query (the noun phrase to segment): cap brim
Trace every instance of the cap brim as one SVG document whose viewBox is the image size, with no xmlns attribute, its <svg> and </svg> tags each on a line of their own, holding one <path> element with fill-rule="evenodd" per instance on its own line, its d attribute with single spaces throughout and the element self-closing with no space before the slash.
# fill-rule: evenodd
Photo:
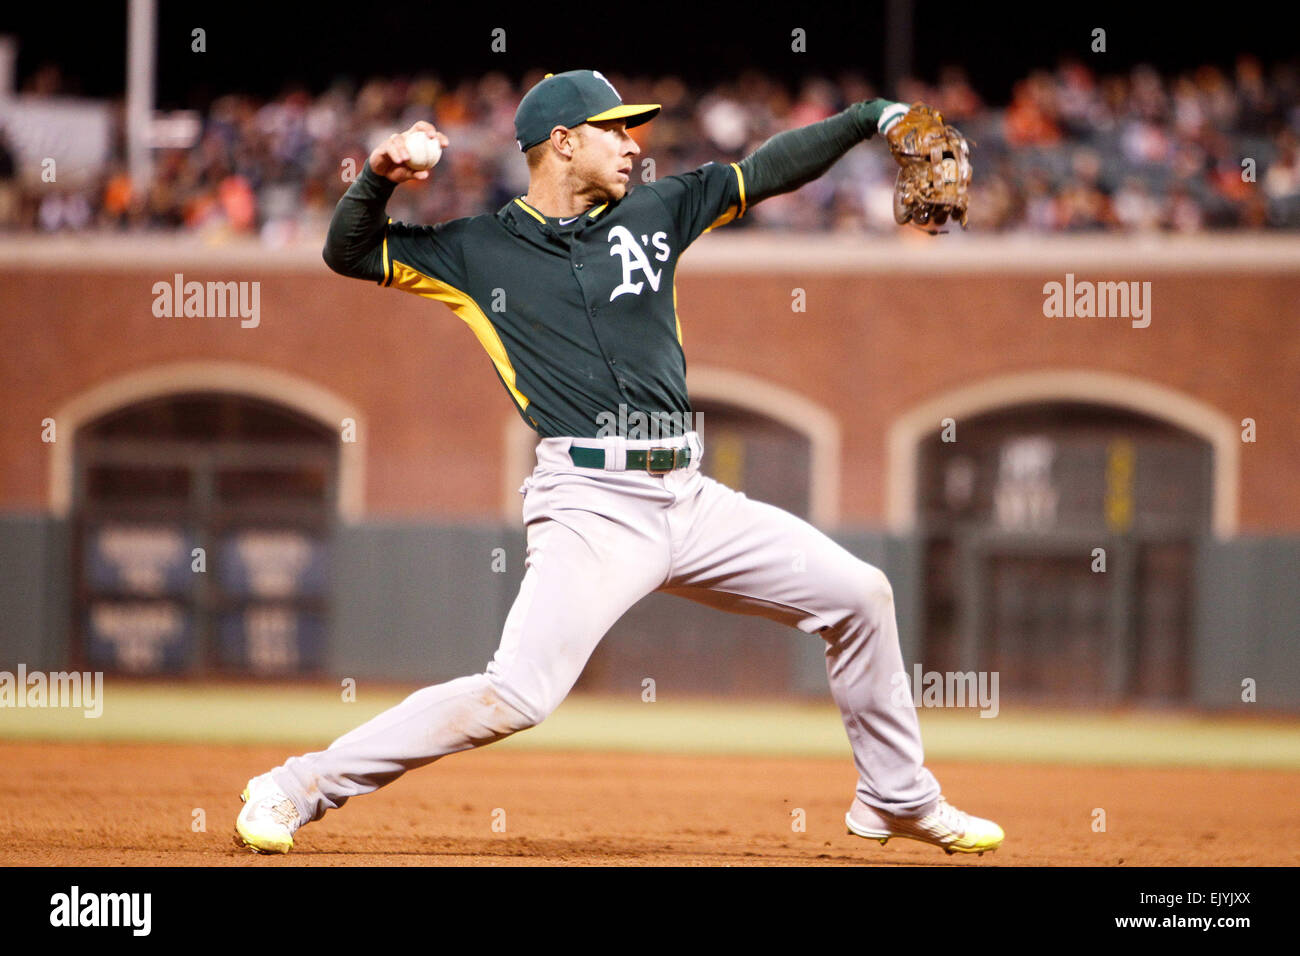
<svg viewBox="0 0 1300 956">
<path fill-rule="evenodd" d="M 642 124 L 654 118 L 661 111 L 661 106 L 657 104 L 624 104 L 587 118 L 585 122 L 625 119 L 627 128 L 631 128 Z"/>
</svg>

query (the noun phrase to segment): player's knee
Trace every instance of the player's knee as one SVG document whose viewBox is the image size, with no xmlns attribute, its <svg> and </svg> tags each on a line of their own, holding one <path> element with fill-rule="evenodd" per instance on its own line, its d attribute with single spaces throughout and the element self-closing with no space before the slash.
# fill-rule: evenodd
<svg viewBox="0 0 1300 956">
<path fill-rule="evenodd" d="M 504 734 L 515 733 L 540 724 L 558 706 L 545 699 L 543 694 L 516 687 L 498 680 L 489 680 L 489 692 L 494 728 Z"/>
<path fill-rule="evenodd" d="M 892 611 L 894 597 L 892 586 L 883 571 L 871 565 L 863 563 L 860 570 L 857 595 L 861 610 L 872 617 L 884 610 Z"/>
</svg>

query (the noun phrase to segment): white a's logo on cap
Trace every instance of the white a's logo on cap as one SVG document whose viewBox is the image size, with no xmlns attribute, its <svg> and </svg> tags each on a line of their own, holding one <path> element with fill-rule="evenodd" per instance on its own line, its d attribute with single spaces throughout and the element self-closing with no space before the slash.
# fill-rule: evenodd
<svg viewBox="0 0 1300 956">
<path fill-rule="evenodd" d="M 611 83 L 603 74 L 598 71 L 593 71 L 593 75 L 598 78 L 608 86 L 614 94 L 617 97 L 621 100 L 621 96 Z"/>
</svg>

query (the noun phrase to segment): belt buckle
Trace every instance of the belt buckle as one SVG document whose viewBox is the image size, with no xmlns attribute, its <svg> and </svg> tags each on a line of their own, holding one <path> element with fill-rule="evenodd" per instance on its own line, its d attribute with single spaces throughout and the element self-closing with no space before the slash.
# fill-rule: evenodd
<svg viewBox="0 0 1300 956">
<path fill-rule="evenodd" d="M 652 448 L 647 451 L 646 460 L 646 471 L 652 475 L 662 475 L 674 470 L 677 466 L 678 453 L 681 449 L 675 448 L 662 447 L 660 448 Z M 672 455 L 671 462 L 667 468 L 659 469 L 652 467 L 654 456 L 656 452 L 666 453 L 671 452 Z"/>
</svg>

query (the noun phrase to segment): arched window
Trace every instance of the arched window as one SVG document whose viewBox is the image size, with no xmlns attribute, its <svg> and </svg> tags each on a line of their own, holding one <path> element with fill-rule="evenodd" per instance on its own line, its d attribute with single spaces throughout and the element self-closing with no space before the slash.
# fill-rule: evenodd
<svg viewBox="0 0 1300 956">
<path fill-rule="evenodd" d="M 309 673 L 322 667 L 327 624 L 329 548 L 338 496 L 339 436 L 299 412 L 267 400 L 232 393 L 196 392 L 149 398 L 103 414 L 81 426 L 75 434 L 72 493 L 74 541 L 74 658 L 92 669 L 137 673 Z"/>
<path fill-rule="evenodd" d="M 1194 541 L 1211 530 L 1214 456 L 1209 441 L 1174 425 L 1135 411 L 1086 402 L 1041 400 L 963 417 L 949 429 L 937 428 L 917 447 L 917 525 L 924 551 L 924 610 L 921 656 L 927 671 L 999 671 L 1002 691 L 1021 699 L 1178 701 L 1189 689 Z"/>
</svg>

